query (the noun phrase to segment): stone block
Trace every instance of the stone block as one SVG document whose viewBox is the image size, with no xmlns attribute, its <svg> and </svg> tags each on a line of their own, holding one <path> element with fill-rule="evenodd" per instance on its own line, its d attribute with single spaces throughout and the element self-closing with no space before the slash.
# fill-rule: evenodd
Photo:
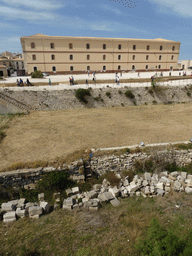
<svg viewBox="0 0 192 256">
<path fill-rule="evenodd" d="M 38 193 L 38 200 L 40 201 L 44 201 L 44 197 L 45 197 L 44 193 L 40 193 L 39 195 Z"/>
<path fill-rule="evenodd" d="M 66 189 L 66 193 L 69 197 L 72 193 L 72 189 Z"/>
<path fill-rule="evenodd" d="M 121 197 L 124 198 L 128 197 L 128 193 L 127 189 L 125 189 L 121 191 Z"/>
<path fill-rule="evenodd" d="M 114 197 L 118 197 L 120 192 L 118 188 L 116 187 L 112 187 L 114 188 L 109 188 L 109 190 L 108 190 Z"/>
<path fill-rule="evenodd" d="M 145 172 L 144 175 L 144 179 L 148 181 L 152 180 L 151 179 L 151 173 Z"/>
<path fill-rule="evenodd" d="M 35 206 L 35 203 L 31 202 L 28 202 L 27 204 L 26 202 L 25 209 L 27 209 L 28 211 L 29 207 L 31 207 Z"/>
<path fill-rule="evenodd" d="M 170 179 L 168 177 L 164 176 L 162 176 L 160 180 L 161 183 L 162 181 L 165 185 L 167 182 L 170 182 Z"/>
<path fill-rule="evenodd" d="M 36 219 L 35 220 L 40 218 L 40 214 L 35 214 L 37 215 L 32 215 L 28 216 L 32 219 Z"/>
<path fill-rule="evenodd" d="M 176 191 L 180 191 L 181 184 L 177 179 L 175 182 L 174 180 L 173 186 L 173 190 Z"/>
<path fill-rule="evenodd" d="M 99 193 L 94 190 L 90 190 L 92 191 L 87 192 L 85 196 L 88 200 L 91 199 L 96 198 L 98 194 Z"/>
<path fill-rule="evenodd" d="M 105 193 L 100 193 L 98 196 L 98 197 L 101 201 L 102 202 L 106 202 L 115 198 L 114 197 L 110 192 L 103 192 Z"/>
<path fill-rule="evenodd" d="M 163 196 L 165 192 L 165 191 L 159 188 L 157 190 L 157 195 L 159 196 Z"/>
<path fill-rule="evenodd" d="M 151 185 L 150 188 L 150 193 L 152 194 L 156 192 L 155 186 L 153 185 Z"/>
<path fill-rule="evenodd" d="M 99 204 L 99 200 L 97 199 L 91 199 L 85 202 L 84 203 L 84 208 L 87 208 L 92 206 L 93 207 L 97 207 Z"/>
<path fill-rule="evenodd" d="M 192 193 L 192 188 L 190 187 L 185 187 L 185 191 L 188 195 L 188 193 Z"/>
<path fill-rule="evenodd" d="M 101 188 L 101 184 L 94 184 L 93 187 L 94 190 L 100 190 Z"/>
<path fill-rule="evenodd" d="M 68 210 L 72 210 L 73 209 L 73 205 L 71 205 L 63 204 L 63 207 L 61 208 Z"/>
<path fill-rule="evenodd" d="M 139 192 L 138 190 L 136 193 L 136 196 L 140 196 L 141 194 L 140 190 Z"/>
<path fill-rule="evenodd" d="M 144 187 L 148 185 L 149 185 L 148 181 L 146 180 L 144 180 L 142 184 Z"/>
<path fill-rule="evenodd" d="M 146 194 L 141 191 L 141 195 L 145 198 L 147 197 Z"/>
<path fill-rule="evenodd" d="M 181 174 L 180 174 L 182 178 L 186 179 L 187 177 L 187 172 L 181 172 Z"/>
<path fill-rule="evenodd" d="M 164 185 L 163 182 L 159 182 L 156 184 L 156 188 L 159 189 L 163 190 L 164 189 Z"/>
<path fill-rule="evenodd" d="M 18 204 L 21 204 L 19 205 L 24 204 L 26 203 L 26 199 L 25 198 L 21 198 L 18 200 Z"/>
<path fill-rule="evenodd" d="M 16 212 L 14 211 L 10 211 L 12 212 L 8 212 L 3 215 L 3 221 L 4 223 L 8 223 L 16 221 Z"/>
<path fill-rule="evenodd" d="M 24 189 L 28 190 L 32 190 L 36 188 L 36 184 L 35 183 L 31 183 L 31 184 L 24 185 Z"/>
<path fill-rule="evenodd" d="M 72 193 L 74 194 L 78 194 L 79 192 L 79 187 L 75 187 L 73 188 L 72 189 Z"/>
<path fill-rule="evenodd" d="M 165 190 L 166 192 L 170 192 L 171 190 L 170 186 L 165 186 Z"/>
<path fill-rule="evenodd" d="M 90 206 L 88 209 L 90 210 L 88 211 L 98 211 L 99 209 L 99 207 L 94 207 Z"/>
<path fill-rule="evenodd" d="M 50 206 L 48 202 L 42 201 L 44 202 L 40 202 L 40 207 L 42 207 L 44 212 L 47 213 L 51 212 L 50 211 Z"/>
<path fill-rule="evenodd" d="M 16 205 L 13 204 L 9 202 L 7 203 L 2 203 L 1 207 L 2 211 L 10 212 L 16 210 Z"/>
<path fill-rule="evenodd" d="M 128 179 L 124 179 L 123 182 L 123 186 L 128 186 L 129 184 L 129 183 Z"/>
<path fill-rule="evenodd" d="M 192 175 L 188 174 L 187 177 L 187 179 L 191 179 L 192 181 Z"/>
<path fill-rule="evenodd" d="M 43 208 L 39 206 L 32 206 L 31 208 L 30 206 L 28 210 L 29 216 L 36 215 L 41 215 L 43 212 Z"/>
<path fill-rule="evenodd" d="M 63 204 L 72 206 L 73 205 L 76 203 L 76 200 L 70 197 L 66 199 L 64 199 Z"/>
<path fill-rule="evenodd" d="M 134 192 L 140 187 L 137 185 L 130 185 L 125 188 L 127 189 L 129 193 Z"/>
<path fill-rule="evenodd" d="M 142 192 L 146 194 L 146 195 L 150 194 L 150 191 L 149 186 L 144 187 L 142 190 L 144 191 Z"/>
<path fill-rule="evenodd" d="M 25 217 L 27 212 L 26 213 L 26 209 L 17 208 L 16 213 L 17 216 L 22 218 Z"/>
<path fill-rule="evenodd" d="M 167 177 L 168 177 L 168 172 L 166 171 L 162 172 L 161 171 L 161 175 Z"/>
<path fill-rule="evenodd" d="M 115 199 L 113 199 L 109 202 L 115 207 L 117 207 L 120 203 L 118 199 L 116 197 Z"/>
</svg>

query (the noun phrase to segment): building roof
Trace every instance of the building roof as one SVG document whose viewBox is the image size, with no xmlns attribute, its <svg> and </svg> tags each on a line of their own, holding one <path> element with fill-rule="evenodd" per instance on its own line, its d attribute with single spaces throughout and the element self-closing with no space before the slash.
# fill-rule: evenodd
<svg viewBox="0 0 192 256">
<path fill-rule="evenodd" d="M 29 36 L 25 36 L 21 37 L 21 39 L 28 38 L 35 38 L 40 37 L 38 38 L 44 37 L 42 38 L 53 39 L 51 38 L 58 39 L 80 39 L 78 40 L 85 39 L 105 40 L 103 39 L 108 40 L 123 40 L 127 41 L 128 40 L 133 41 L 131 40 L 144 41 L 150 41 L 157 42 L 155 41 L 159 42 L 160 41 L 165 42 L 169 43 L 167 42 L 173 43 L 173 42 L 175 43 L 176 41 L 159 38 L 153 39 L 145 39 L 129 38 L 112 38 L 96 37 L 82 37 L 66 36 L 53 36 L 45 35 L 40 33 L 38 34 L 37 34 Z M 179 43 L 181 42 L 176 42 Z"/>
</svg>

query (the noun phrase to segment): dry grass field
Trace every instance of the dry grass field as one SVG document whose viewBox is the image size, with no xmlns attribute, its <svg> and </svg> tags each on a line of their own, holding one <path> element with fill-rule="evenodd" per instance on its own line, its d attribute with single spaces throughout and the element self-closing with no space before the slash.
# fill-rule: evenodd
<svg viewBox="0 0 192 256">
<path fill-rule="evenodd" d="M 34 112 L 28 115 L 21 116 L 17 116 L 10 121 L 9 128 L 5 129 L 6 136 L 0 144 L 0 170 L 18 162 L 31 162 L 39 160 L 52 160 L 58 157 L 65 156 L 77 150 L 104 147 L 126 146 L 138 144 L 142 141 L 146 143 L 152 143 L 171 142 L 189 140 L 192 136 L 192 120 L 191 116 L 192 110 L 192 104 L 178 104 L 176 105 L 153 105 L 110 108 L 104 108 L 78 109 L 58 111 L 54 111 Z"/>
</svg>

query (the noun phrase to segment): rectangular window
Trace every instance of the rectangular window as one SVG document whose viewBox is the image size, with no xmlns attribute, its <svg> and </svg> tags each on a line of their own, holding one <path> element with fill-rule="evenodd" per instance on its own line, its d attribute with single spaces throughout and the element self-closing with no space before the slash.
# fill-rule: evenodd
<svg viewBox="0 0 192 256">
<path fill-rule="evenodd" d="M 106 55 L 103 55 L 103 60 L 106 60 Z"/>
<path fill-rule="evenodd" d="M 164 47 L 160 46 L 160 50 L 164 49 L 162 48 Z"/>
<path fill-rule="evenodd" d="M 106 66 L 103 66 L 103 70 L 106 70 Z"/>
<path fill-rule="evenodd" d="M 69 49 L 73 49 L 73 44 L 71 42 L 69 45 Z"/>
<path fill-rule="evenodd" d="M 136 50 L 136 45 L 133 45 L 133 50 Z"/>
<path fill-rule="evenodd" d="M 148 69 L 148 65 L 146 65 L 146 71 Z"/>
<path fill-rule="evenodd" d="M 121 45 L 119 43 L 118 48 L 120 51 L 121 49 Z"/>
<path fill-rule="evenodd" d="M 73 55 L 70 55 L 70 60 L 73 60 Z"/>
<path fill-rule="evenodd" d="M 146 55 L 146 60 L 150 59 L 149 58 L 149 55 Z"/>
<path fill-rule="evenodd" d="M 121 55 L 118 55 L 118 60 L 121 60 Z"/>
<path fill-rule="evenodd" d="M 73 71 L 73 66 L 70 66 L 70 71 Z"/>
<path fill-rule="evenodd" d="M 103 49 L 106 49 L 106 44 L 103 44 Z"/>
<path fill-rule="evenodd" d="M 90 44 L 86 44 L 86 49 L 90 49 Z"/>
<path fill-rule="evenodd" d="M 87 60 L 90 60 L 90 55 L 87 55 Z"/>
<path fill-rule="evenodd" d="M 133 54 L 132 59 L 135 60 L 135 55 L 134 56 Z"/>
</svg>

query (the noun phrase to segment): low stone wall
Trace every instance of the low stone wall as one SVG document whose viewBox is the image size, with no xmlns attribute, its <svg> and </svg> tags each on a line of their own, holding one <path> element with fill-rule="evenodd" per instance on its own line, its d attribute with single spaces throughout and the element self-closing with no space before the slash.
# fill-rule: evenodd
<svg viewBox="0 0 192 256">
<path fill-rule="evenodd" d="M 33 107 L 36 111 L 53 110 L 71 109 L 78 108 L 96 108 L 101 107 L 124 106 L 138 105 L 153 104 L 168 104 L 183 103 L 192 102 L 191 92 L 192 94 L 191 86 L 180 86 L 175 87 L 160 87 L 153 91 L 151 87 L 138 87 L 114 88 L 110 88 L 91 89 L 91 96 L 86 96 L 87 101 L 88 99 L 88 104 L 84 104 L 80 102 L 75 96 L 75 90 L 71 90 L 49 91 L 48 90 L 42 91 L 13 91 L 6 89 L 2 92 L 5 94 L 15 99 Z M 130 89 L 134 96 L 134 99 L 127 98 L 124 93 Z M 105 95 L 110 92 L 109 96 Z"/>
<path fill-rule="evenodd" d="M 91 170 L 100 176 L 108 172 L 112 171 L 116 173 L 121 173 L 121 171 L 131 169 L 133 165 L 136 160 L 140 160 L 155 159 L 159 161 L 175 162 L 179 166 L 184 166 L 187 164 L 192 163 L 192 150 L 175 150 L 173 151 L 161 151 L 148 156 L 146 153 L 136 153 L 132 154 L 126 153 L 119 156 L 114 155 L 101 157 L 93 157 L 91 161 Z M 18 170 L 7 172 L 0 172 L 0 189 L 11 187 L 17 190 L 19 187 L 30 188 L 32 189 L 35 188 L 35 183 L 41 179 L 42 175 L 48 172 L 57 171 L 55 167 L 48 167 L 44 168 L 40 167 L 41 168 L 26 169 Z M 84 175 L 82 173 L 83 168 L 83 164 L 82 159 L 71 163 L 70 165 L 64 165 L 57 170 L 62 171 L 68 171 L 74 181 L 84 181 Z"/>
</svg>

